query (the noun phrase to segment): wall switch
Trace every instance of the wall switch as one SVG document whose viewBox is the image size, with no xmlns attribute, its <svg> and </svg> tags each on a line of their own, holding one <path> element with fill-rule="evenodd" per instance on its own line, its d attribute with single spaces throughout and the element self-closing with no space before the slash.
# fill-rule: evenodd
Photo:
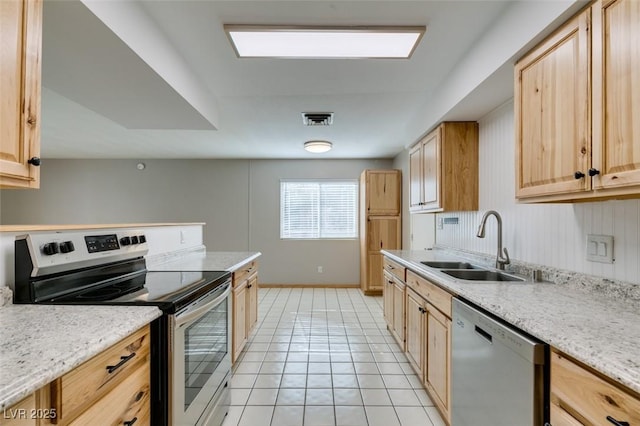
<svg viewBox="0 0 640 426">
<path fill-rule="evenodd" d="M 613 252 L 613 236 L 587 234 L 586 258 L 589 261 L 604 263 L 614 263 Z"/>
<path fill-rule="evenodd" d="M 317 272 L 319 273 L 323 273 L 323 268 L 322 266 L 318 266 L 317 268 Z"/>
<path fill-rule="evenodd" d="M 437 229 L 441 230 L 443 229 L 444 219 L 441 217 L 437 217 L 436 224 L 437 222 Z"/>
</svg>

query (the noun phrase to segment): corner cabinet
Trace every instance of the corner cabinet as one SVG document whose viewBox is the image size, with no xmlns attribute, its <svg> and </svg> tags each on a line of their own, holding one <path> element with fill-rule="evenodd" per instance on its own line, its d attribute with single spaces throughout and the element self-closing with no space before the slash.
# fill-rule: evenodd
<svg viewBox="0 0 640 426">
<path fill-rule="evenodd" d="M 0 108 L 0 188 L 39 188 L 40 114 L 41 84 L 42 7 L 42 0 L 2 0 L 0 4 L 0 37 L 2 41 L 2 56 L 0 62 L 0 90 L 2 101 Z"/>
<path fill-rule="evenodd" d="M 242 351 L 253 328 L 257 322 L 258 310 L 258 263 L 255 261 L 251 261 L 240 267 L 232 273 L 232 315 L 233 319 L 232 324 L 232 363 L 234 363 Z"/>
<path fill-rule="evenodd" d="M 361 173 L 360 184 L 360 270 L 361 290 L 368 295 L 383 293 L 384 279 L 382 271 L 383 256 L 380 252 L 381 249 L 401 249 L 401 172 L 397 170 L 366 170 Z"/>
<path fill-rule="evenodd" d="M 634 47 L 640 43 L 640 8 L 636 0 L 599 0 L 571 19 L 547 39 L 518 61 L 515 68 L 516 176 L 516 197 L 522 202 L 558 202 L 640 197 L 640 124 L 632 118 L 640 115 L 640 51 Z"/>
<path fill-rule="evenodd" d="M 433 212 L 477 210 L 478 206 L 478 122 L 444 122 L 420 141 L 409 152 L 410 196 L 410 212 L 414 213 L 423 212 Z"/>
</svg>

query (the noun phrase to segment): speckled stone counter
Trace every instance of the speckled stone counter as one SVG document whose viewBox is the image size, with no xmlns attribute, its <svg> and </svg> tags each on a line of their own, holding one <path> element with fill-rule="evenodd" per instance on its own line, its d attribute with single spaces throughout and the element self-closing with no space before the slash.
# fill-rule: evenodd
<svg viewBox="0 0 640 426">
<path fill-rule="evenodd" d="M 95 306 L 25 305 L 11 305 L 0 308 L 0 411 L 8 407 L 101 352 L 150 322 L 161 315 L 161 311 L 155 307 Z"/>
<path fill-rule="evenodd" d="M 552 283 L 522 282 L 501 283 L 497 282 L 475 282 L 456 279 L 436 269 L 424 266 L 419 261 L 448 260 L 462 261 L 467 259 L 436 251 L 383 251 L 384 254 L 451 292 L 464 298 L 591 367 L 640 393 L 640 312 L 636 301 L 610 297 L 605 294 Z"/>
<path fill-rule="evenodd" d="M 245 264 L 261 256 L 261 252 L 191 252 L 162 263 L 155 263 L 146 265 L 149 271 L 173 271 L 177 270 L 182 271 L 233 271 Z"/>
</svg>

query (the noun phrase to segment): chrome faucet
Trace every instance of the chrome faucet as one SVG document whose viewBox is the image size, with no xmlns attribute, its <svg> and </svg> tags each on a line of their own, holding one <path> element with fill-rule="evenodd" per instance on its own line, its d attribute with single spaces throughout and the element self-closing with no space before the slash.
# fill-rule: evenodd
<svg viewBox="0 0 640 426">
<path fill-rule="evenodd" d="M 485 238 L 485 227 L 487 219 L 490 215 L 494 215 L 496 218 L 498 227 L 497 240 L 497 247 L 496 268 L 503 270 L 505 269 L 505 265 L 510 264 L 510 261 L 507 249 L 502 247 L 502 221 L 501 217 L 498 212 L 493 210 L 488 210 L 483 216 L 480 223 L 477 234 L 477 237 L 481 238 Z M 502 255 L 504 251 L 504 258 Z"/>
</svg>

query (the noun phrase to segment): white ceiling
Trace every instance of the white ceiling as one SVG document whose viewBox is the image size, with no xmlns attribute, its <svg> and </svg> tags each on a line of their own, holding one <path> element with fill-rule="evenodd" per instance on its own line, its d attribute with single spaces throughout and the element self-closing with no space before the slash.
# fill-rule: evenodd
<svg viewBox="0 0 640 426">
<path fill-rule="evenodd" d="M 391 158 L 435 124 L 422 122 L 421 117 L 442 84 L 472 48 L 513 3 L 508 1 L 225 1 L 204 0 L 149 1 L 135 3 L 136 20 L 116 27 L 117 19 L 105 13 L 106 8 L 132 7 L 133 2 L 65 1 L 45 1 L 43 55 L 43 102 L 42 157 L 47 158 L 319 158 L 302 150 L 303 141 L 323 138 L 334 142 L 334 149 L 320 158 Z M 237 59 L 222 28 L 223 24 L 348 25 L 427 25 L 427 32 L 410 60 L 365 60 Z M 512 95 L 512 82 L 504 67 L 489 103 L 468 103 L 459 119 L 476 119 Z M 300 114 L 304 111 L 334 111 L 334 124 L 326 128 L 304 128 Z"/>
</svg>

